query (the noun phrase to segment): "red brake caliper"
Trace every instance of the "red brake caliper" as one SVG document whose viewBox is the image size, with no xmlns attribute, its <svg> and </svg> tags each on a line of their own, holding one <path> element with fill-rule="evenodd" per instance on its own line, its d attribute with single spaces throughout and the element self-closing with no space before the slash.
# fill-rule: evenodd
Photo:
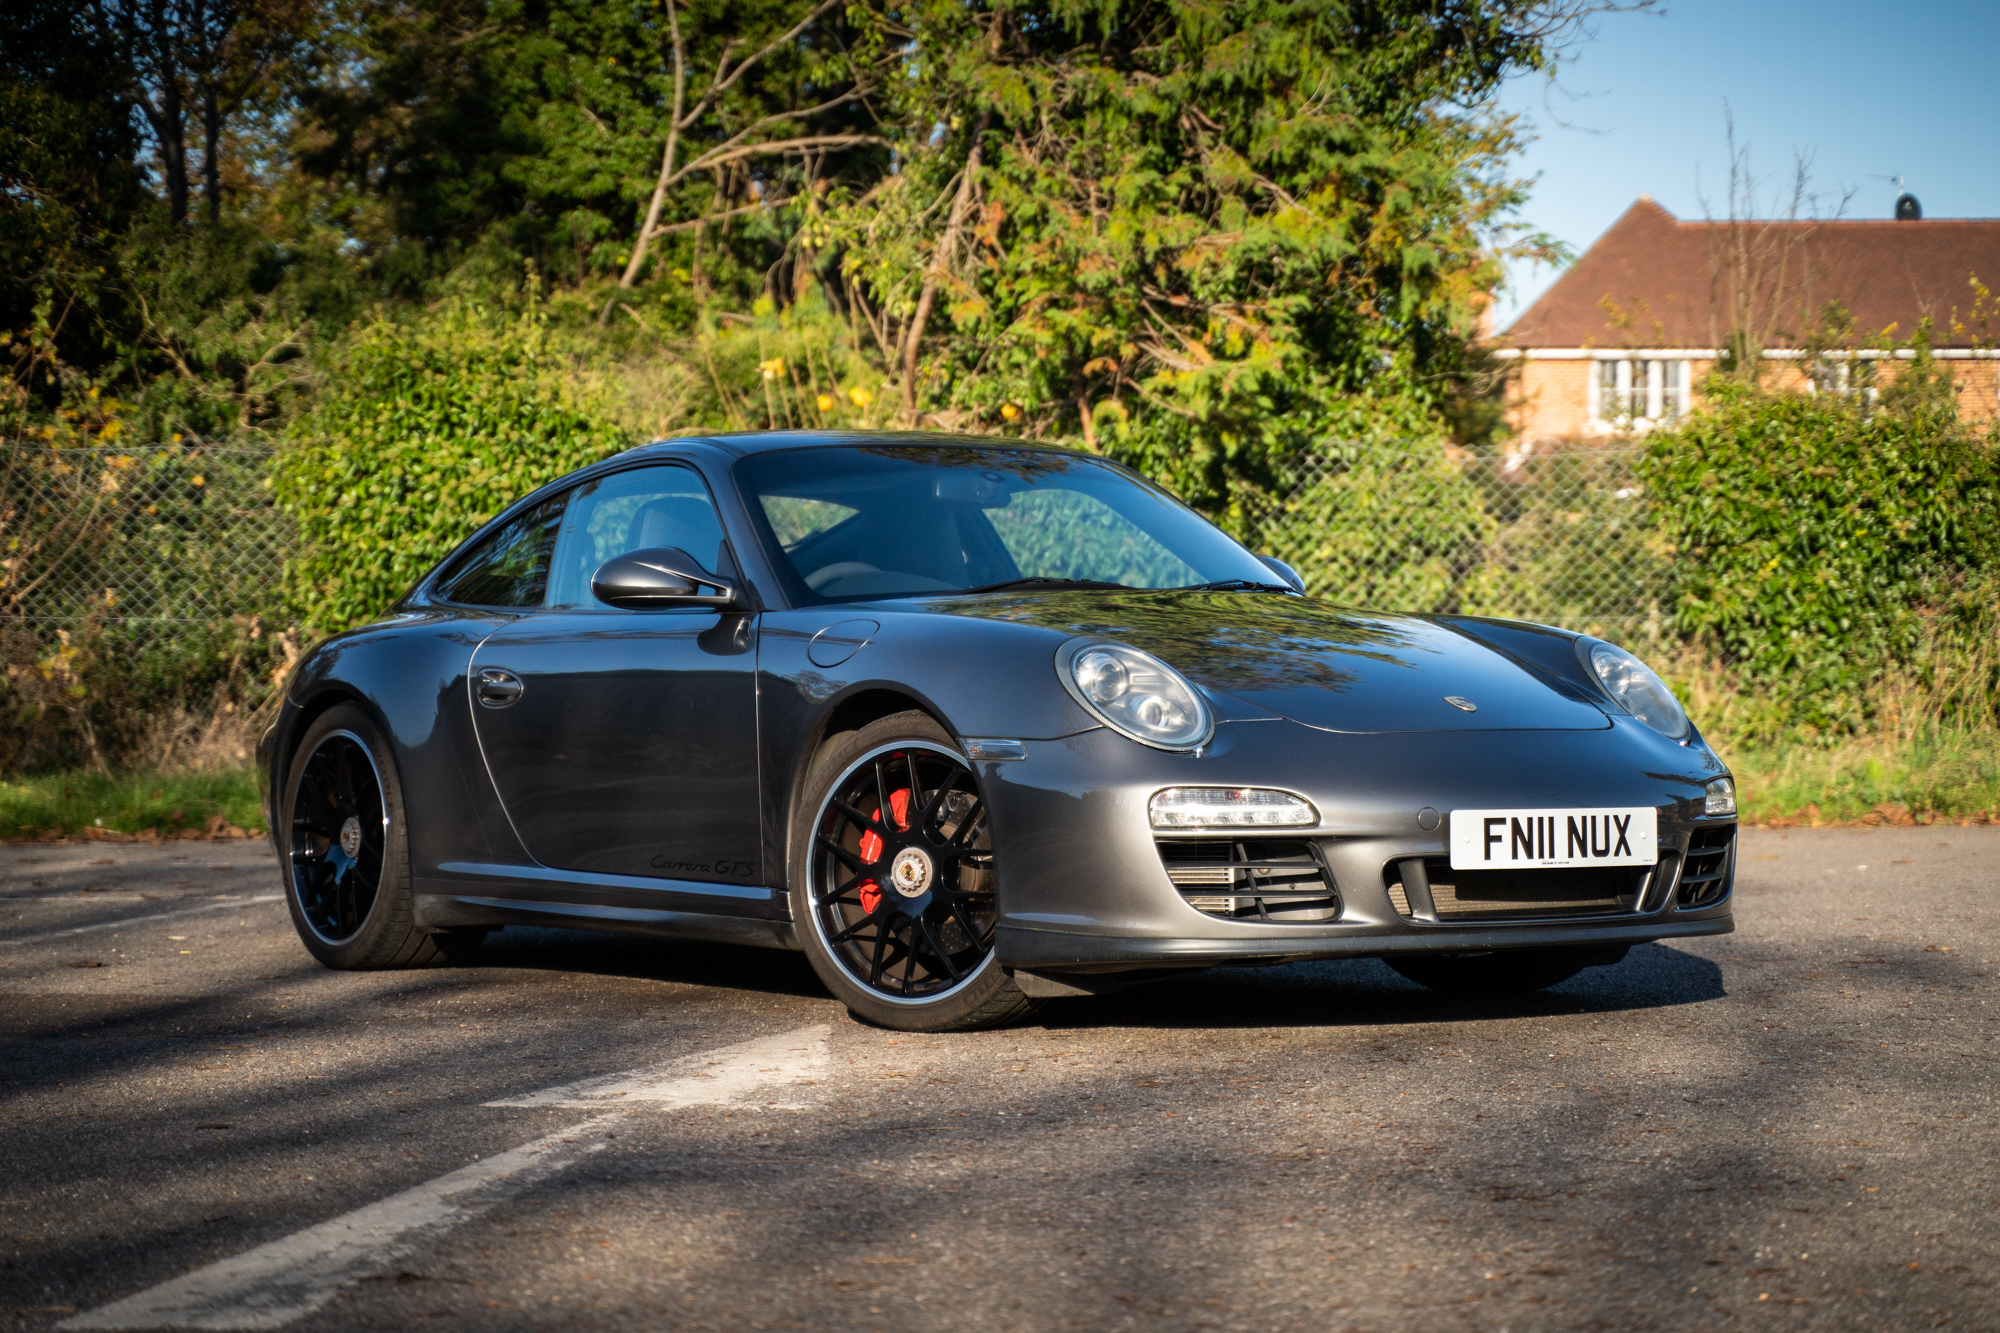
<svg viewBox="0 0 2000 1333">
<path fill-rule="evenodd" d="M 910 799 L 909 789 L 900 789 L 889 795 L 891 813 L 898 830 L 907 830 Z M 859 843 L 859 854 L 864 863 L 873 864 L 878 861 L 884 850 L 882 839 L 874 831 L 864 831 Z M 864 912 L 872 914 L 880 903 L 881 891 L 878 883 L 873 879 L 864 881 L 857 887 Z M 882 818 L 879 807 L 870 817 L 878 821 Z"/>
</svg>

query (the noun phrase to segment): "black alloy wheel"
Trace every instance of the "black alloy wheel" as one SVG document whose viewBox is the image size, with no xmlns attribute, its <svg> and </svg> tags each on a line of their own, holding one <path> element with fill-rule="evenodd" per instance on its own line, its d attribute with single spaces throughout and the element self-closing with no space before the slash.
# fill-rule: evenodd
<svg viewBox="0 0 2000 1333">
<path fill-rule="evenodd" d="M 342 703 L 326 711 L 309 726 L 297 745 L 284 788 L 278 832 L 290 914 L 304 946 L 325 966 L 340 969 L 422 966 L 459 961 L 477 947 L 485 929 L 425 930 L 417 925 L 410 879 L 405 807 L 392 749 L 372 718 L 358 706 Z"/>
<path fill-rule="evenodd" d="M 996 877 L 989 813 L 972 770 L 951 739 L 924 714 L 902 714 L 862 729 L 827 757 L 814 791 L 801 875 L 795 879 L 794 916 L 816 971 L 857 1016 L 888 1027 L 935 1031 L 987 1026 L 1019 1016 L 1033 1007 L 994 959 Z"/>
<path fill-rule="evenodd" d="M 351 731 L 337 730 L 325 734 L 303 762 L 292 802 L 289 840 L 292 889 L 308 928 L 330 946 L 351 941 L 366 921 L 380 891 L 389 820 L 379 774 L 362 740 Z"/>
</svg>

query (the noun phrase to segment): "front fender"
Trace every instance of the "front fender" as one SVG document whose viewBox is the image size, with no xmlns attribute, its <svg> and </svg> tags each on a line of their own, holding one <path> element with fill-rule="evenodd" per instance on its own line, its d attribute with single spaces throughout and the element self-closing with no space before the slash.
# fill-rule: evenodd
<svg viewBox="0 0 2000 1333">
<path fill-rule="evenodd" d="M 1030 626 L 853 604 L 764 614 L 759 635 L 759 728 L 763 782 L 766 865 L 789 868 L 792 815 L 817 746 L 844 705 L 870 694 L 899 695 L 931 714 L 956 736 L 1056 740 L 1101 726 L 1062 689 L 1055 675 L 1054 652 L 1067 635 Z M 838 649 L 825 640 L 815 649 L 814 636 L 836 627 L 844 642 Z"/>
</svg>

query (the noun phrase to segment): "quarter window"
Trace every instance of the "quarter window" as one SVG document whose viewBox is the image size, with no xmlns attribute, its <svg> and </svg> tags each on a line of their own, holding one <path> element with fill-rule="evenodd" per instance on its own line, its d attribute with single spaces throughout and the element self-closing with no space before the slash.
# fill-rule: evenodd
<svg viewBox="0 0 2000 1333">
<path fill-rule="evenodd" d="M 542 606 L 547 591 L 551 555 L 568 496 L 564 493 L 542 503 L 502 527 L 461 560 L 440 587 L 440 595 L 446 600 L 470 605 L 512 609 Z"/>
</svg>

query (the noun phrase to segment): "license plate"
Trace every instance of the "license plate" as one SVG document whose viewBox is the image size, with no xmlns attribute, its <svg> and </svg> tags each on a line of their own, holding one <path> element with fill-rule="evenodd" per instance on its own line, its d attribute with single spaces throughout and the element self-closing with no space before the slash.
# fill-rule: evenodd
<svg viewBox="0 0 2000 1333">
<path fill-rule="evenodd" d="M 1450 815 L 1450 865 L 1455 870 L 1550 868 L 1653 865 L 1657 860 L 1657 811 L 1652 807 L 1603 809 L 1455 810 Z"/>
</svg>

